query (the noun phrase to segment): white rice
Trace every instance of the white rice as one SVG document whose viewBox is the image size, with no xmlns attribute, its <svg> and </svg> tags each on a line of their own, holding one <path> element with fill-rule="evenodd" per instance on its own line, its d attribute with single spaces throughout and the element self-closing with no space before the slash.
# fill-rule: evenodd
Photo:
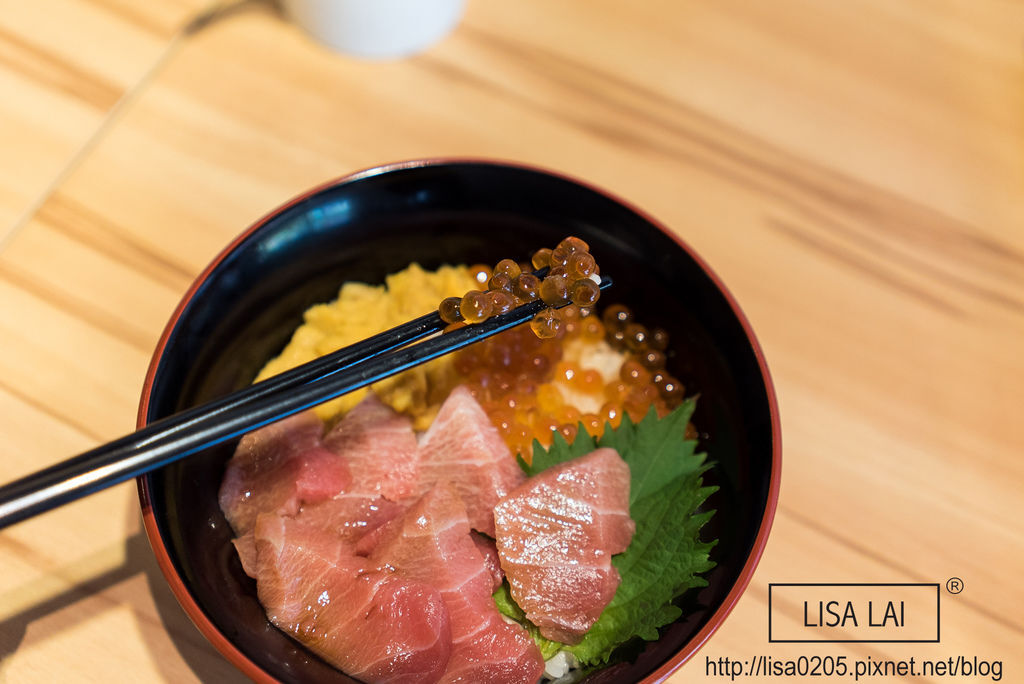
<svg viewBox="0 0 1024 684">
<path fill-rule="evenodd" d="M 571 684 L 576 681 L 582 673 L 578 668 L 578 663 L 574 655 L 566 651 L 560 651 L 545 662 L 545 671 L 540 683 L 547 684 Z"/>
</svg>

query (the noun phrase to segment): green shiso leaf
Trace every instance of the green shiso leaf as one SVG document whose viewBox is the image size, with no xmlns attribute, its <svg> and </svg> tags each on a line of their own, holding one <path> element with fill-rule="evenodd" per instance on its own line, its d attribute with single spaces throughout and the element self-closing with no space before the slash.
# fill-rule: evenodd
<svg viewBox="0 0 1024 684">
<path fill-rule="evenodd" d="M 533 458 L 532 463 L 528 464 L 517 454 L 517 459 L 520 466 L 528 476 L 533 476 L 552 466 L 586 455 L 597 448 L 595 441 L 580 424 L 577 438 L 570 445 L 561 433 L 556 431 L 550 448 L 546 449 L 535 439 L 533 443 Z"/>
<path fill-rule="evenodd" d="M 696 441 L 683 439 L 686 426 L 695 409 L 696 399 L 688 399 L 669 415 L 659 419 L 653 409 L 638 424 L 625 417 L 617 430 L 607 426 L 603 436 L 595 443 L 582 428 L 571 446 L 558 434 L 547 451 L 535 441 L 532 464 L 519 463 L 529 476 L 552 466 L 586 454 L 598 447 L 614 447 L 631 469 L 630 514 L 637 527 L 629 548 L 611 559 L 622 579 L 614 597 L 580 643 L 566 647 L 543 638 L 515 603 L 507 590 L 500 589 L 494 596 L 502 613 L 525 624 L 546 658 L 562 647 L 574 654 L 584 668 L 606 664 L 617 647 L 634 638 L 657 640 L 659 628 L 680 618 L 681 610 L 672 603 L 689 589 L 707 585 L 700 575 L 715 567 L 708 554 L 716 542 L 701 542 L 699 532 L 715 511 L 697 511 L 716 487 L 704 487 L 702 475 L 710 468 L 704 453 L 696 453 Z"/>
<path fill-rule="evenodd" d="M 670 414 L 659 420 L 653 406 L 639 424 L 634 424 L 626 414 L 619 429 L 607 430 L 599 441 L 598 446 L 615 448 L 629 466 L 631 473 L 630 495 L 631 515 L 633 503 L 646 497 L 680 476 L 695 472 L 705 460 L 704 454 L 695 454 L 696 440 L 682 440 L 687 425 L 696 407 L 696 400 L 692 398 L 686 400 Z"/>
</svg>

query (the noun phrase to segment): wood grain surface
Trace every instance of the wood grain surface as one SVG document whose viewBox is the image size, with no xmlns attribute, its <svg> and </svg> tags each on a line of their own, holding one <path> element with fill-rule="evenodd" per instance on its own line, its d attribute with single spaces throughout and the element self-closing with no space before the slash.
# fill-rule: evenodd
<svg viewBox="0 0 1024 684">
<path fill-rule="evenodd" d="M 131 430 L 146 365 L 165 322 L 189 283 L 231 238 L 261 215 L 308 187 L 357 169 L 408 158 L 469 155 L 527 162 L 578 176 L 626 198 L 666 223 L 701 254 L 735 294 L 763 345 L 779 396 L 784 450 L 782 495 L 768 547 L 750 586 L 723 627 L 670 681 L 729 681 L 709 674 L 709 661 L 811 655 L 883 659 L 971 657 L 1002 661 L 1003 681 L 1024 681 L 1024 419 L 1024 5 L 1010 0 L 693 1 L 469 0 L 465 17 L 452 36 L 420 55 L 400 61 L 368 62 L 340 56 L 311 41 L 266 2 L 211 5 L 196 0 L 47 0 L 31 4 L 7 0 L 0 12 L 0 478 L 8 481 Z M 135 485 L 125 484 L 0 532 L 0 681 L 231 682 L 242 678 L 193 628 L 164 583 L 140 526 Z M 962 577 L 964 592 L 942 595 L 942 642 L 937 644 L 769 644 L 766 637 L 769 582 L 939 582 Z M 801 620 L 794 605 L 780 607 L 776 620 Z"/>
</svg>

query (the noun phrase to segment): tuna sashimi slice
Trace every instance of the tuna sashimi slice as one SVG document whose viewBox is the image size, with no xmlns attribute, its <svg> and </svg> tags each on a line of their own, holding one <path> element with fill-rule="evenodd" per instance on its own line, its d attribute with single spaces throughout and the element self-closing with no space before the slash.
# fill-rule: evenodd
<svg viewBox="0 0 1024 684">
<path fill-rule="evenodd" d="M 246 575 L 255 579 L 257 570 L 257 559 L 254 532 L 251 530 L 245 534 L 232 540 L 232 543 L 235 548 L 241 562 L 242 568 Z"/>
<path fill-rule="evenodd" d="M 629 516 L 630 470 L 614 449 L 601 448 L 579 458 L 552 467 L 530 478 L 501 501 L 495 509 L 497 550 L 515 601 L 546 638 L 569 644 L 577 643 L 598 618 L 621 582 L 618 572 L 611 564 L 611 555 L 625 551 L 631 540 L 636 526 Z"/>
<path fill-rule="evenodd" d="M 500 565 L 500 561 L 494 540 L 477 532 L 473 532 L 472 537 L 474 543 L 484 559 L 486 567 L 492 578 L 492 592 L 498 589 L 502 584 L 504 577 L 504 573 Z"/>
<path fill-rule="evenodd" d="M 375 544 L 375 532 L 382 525 L 405 511 L 406 506 L 380 497 L 373 498 L 362 495 L 351 495 L 343 493 L 331 499 L 302 506 L 298 513 L 291 517 L 308 525 L 330 533 L 352 548 L 355 554 L 366 556 Z M 256 578 L 256 561 L 257 555 L 253 530 L 231 540 L 237 552 L 244 572 L 251 577 Z"/>
<path fill-rule="evenodd" d="M 306 411 L 266 426 L 243 436 L 227 466 L 219 492 L 219 504 L 234 531 L 241 537 L 250 531 L 260 513 L 277 513 L 291 516 L 298 511 L 301 505 L 329 499 L 350 485 L 351 477 L 345 460 L 325 448 L 322 441 L 323 423 L 312 411 Z"/>
<path fill-rule="evenodd" d="M 544 664 L 539 649 L 522 626 L 504 622 L 492 598 L 493 577 L 485 559 L 472 535 L 465 507 L 455 488 L 447 483 L 439 483 L 408 509 L 405 514 L 382 527 L 379 541 L 369 558 L 371 563 L 394 569 L 399 576 L 427 582 L 439 590 L 448 609 L 451 621 L 452 651 L 442 682 L 491 682 L 535 684 L 543 674 Z"/>
<path fill-rule="evenodd" d="M 378 496 L 373 498 L 357 494 L 343 493 L 331 499 L 310 505 L 304 505 L 295 518 L 306 523 L 337 534 L 345 543 L 355 546 L 381 526 L 405 511 L 406 506 Z"/>
<path fill-rule="evenodd" d="M 371 393 L 339 421 L 328 433 L 324 439 L 326 447 L 346 459 L 352 475 L 352 482 L 347 491 L 375 497 L 382 496 L 392 501 L 398 501 L 417 494 L 418 466 L 417 440 L 409 418 L 394 411 Z"/>
<path fill-rule="evenodd" d="M 438 681 L 446 669 L 451 649 L 449 612 L 438 590 L 427 584 L 371 567 L 364 558 L 353 556 L 345 543 L 316 527 L 276 515 L 260 515 L 254 529 L 257 552 L 257 592 L 273 624 L 346 673 L 368 683 L 409 684 Z"/>
<path fill-rule="evenodd" d="M 420 492 L 425 493 L 436 483 L 447 480 L 452 482 L 465 504 L 472 528 L 494 537 L 493 509 L 500 499 L 522 482 L 525 477 L 504 441 L 482 408 L 466 387 L 458 386 L 450 394 L 440 408 L 437 416 L 420 441 Z"/>
</svg>

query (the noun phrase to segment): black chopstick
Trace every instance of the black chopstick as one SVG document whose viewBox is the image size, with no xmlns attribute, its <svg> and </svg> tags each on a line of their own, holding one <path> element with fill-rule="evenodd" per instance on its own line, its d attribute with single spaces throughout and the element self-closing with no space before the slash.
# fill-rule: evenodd
<svg viewBox="0 0 1024 684">
<path fill-rule="evenodd" d="M 0 487 L 0 529 L 118 483 L 134 478 L 187 456 L 444 355 L 529 321 L 547 305 L 536 300 L 479 324 L 465 326 L 415 344 L 409 344 L 440 330 L 444 324 L 435 312 L 220 399 L 155 422 L 138 431 Z M 611 285 L 611 280 L 603 276 L 600 286 L 603 290 Z"/>
<path fill-rule="evenodd" d="M 446 324 L 435 311 L 343 348 L 197 407 L 191 408 L 154 422 L 135 432 L 105 446 L 109 448 L 133 445 L 137 447 L 143 447 L 159 439 L 165 439 L 173 434 L 189 430 L 200 420 L 205 420 L 230 408 L 236 408 L 286 389 L 309 383 L 348 367 L 356 363 L 417 341 L 444 328 Z"/>
</svg>

